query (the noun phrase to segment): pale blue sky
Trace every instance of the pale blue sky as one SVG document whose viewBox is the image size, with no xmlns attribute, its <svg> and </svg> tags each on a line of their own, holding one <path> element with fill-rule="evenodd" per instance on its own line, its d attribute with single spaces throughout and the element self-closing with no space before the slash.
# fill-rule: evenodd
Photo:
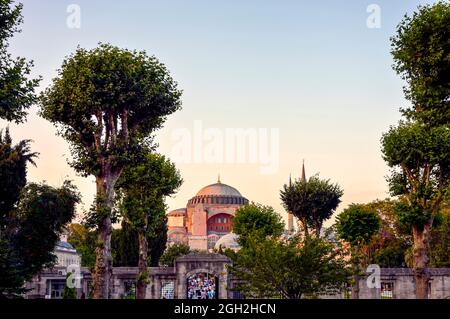
<svg viewBox="0 0 450 319">
<path fill-rule="evenodd" d="M 249 199 L 273 206 L 282 214 L 278 191 L 291 173 L 299 176 L 301 160 L 305 158 L 308 175 L 318 172 L 343 186 L 345 193 L 340 210 L 351 202 L 364 202 L 387 196 L 384 178 L 388 171 L 381 157 L 379 142 L 382 132 L 399 119 L 398 108 L 407 104 L 403 97 L 401 79 L 392 71 L 389 39 L 404 14 L 412 12 L 418 5 L 433 1 L 400 0 L 392 1 L 132 1 L 84 1 L 24 0 L 24 31 L 15 37 L 11 44 L 12 53 L 34 59 L 36 65 L 33 73 L 43 75 L 42 88 L 48 85 L 65 56 L 74 51 L 78 45 L 89 49 L 99 42 L 108 42 L 123 47 L 148 51 L 165 63 L 183 91 L 183 110 L 171 116 L 165 127 L 157 134 L 161 153 L 169 154 L 172 146 L 171 131 L 181 127 L 192 129 L 194 120 L 202 120 L 205 127 L 226 128 L 280 128 L 280 168 L 275 175 L 260 175 L 259 165 L 245 164 L 208 165 L 190 164 L 179 165 L 185 182 L 177 196 L 168 202 L 171 209 L 182 207 L 202 186 L 215 182 L 217 173 L 221 173 L 222 181 L 236 187 Z M 65 162 L 68 155 L 66 142 L 56 136 L 53 127 L 36 116 L 33 108 L 27 124 L 18 127 L 11 124 L 13 137 L 34 139 L 33 149 L 41 153 L 37 168 L 30 168 L 30 179 L 35 181 L 46 180 L 54 185 L 60 183 L 66 175 L 74 179 L 84 196 L 85 205 L 89 207 L 95 187 L 92 180 L 76 177 Z M 381 29 L 370 29 L 366 26 L 367 6 L 373 2 L 381 7 Z M 81 29 L 71 29 L 66 26 L 67 6 L 73 3 L 81 7 Z M 1 128 L 7 123 L 0 121 Z"/>
</svg>

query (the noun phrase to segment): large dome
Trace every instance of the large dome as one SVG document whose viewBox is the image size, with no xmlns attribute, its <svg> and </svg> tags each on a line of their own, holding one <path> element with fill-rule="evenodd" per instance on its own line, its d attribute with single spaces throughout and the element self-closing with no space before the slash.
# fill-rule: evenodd
<svg viewBox="0 0 450 319">
<path fill-rule="evenodd" d="M 226 249 L 239 250 L 240 247 L 237 241 L 238 241 L 239 236 L 234 233 L 230 233 L 228 234 L 223 236 L 217 241 L 215 245 L 215 249 L 219 250 L 220 249 Z"/>
<path fill-rule="evenodd" d="M 212 184 L 202 188 L 196 195 L 197 196 L 231 196 L 242 197 L 241 193 L 236 189 L 235 188 L 225 184 L 218 182 L 219 183 Z"/>
</svg>

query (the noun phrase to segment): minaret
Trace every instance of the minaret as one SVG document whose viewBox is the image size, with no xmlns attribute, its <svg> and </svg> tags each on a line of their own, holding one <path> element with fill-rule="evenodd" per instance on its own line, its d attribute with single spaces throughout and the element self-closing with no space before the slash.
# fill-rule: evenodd
<svg viewBox="0 0 450 319">
<path fill-rule="evenodd" d="M 294 233 L 294 218 L 292 212 L 288 212 L 288 225 L 287 229 L 290 234 Z M 290 173 L 289 180 L 289 187 L 293 186 L 292 185 L 291 175 Z"/>
<path fill-rule="evenodd" d="M 303 159 L 302 167 L 302 171 L 301 180 L 302 182 L 306 182 L 305 168 L 304 164 L 304 160 Z"/>
</svg>

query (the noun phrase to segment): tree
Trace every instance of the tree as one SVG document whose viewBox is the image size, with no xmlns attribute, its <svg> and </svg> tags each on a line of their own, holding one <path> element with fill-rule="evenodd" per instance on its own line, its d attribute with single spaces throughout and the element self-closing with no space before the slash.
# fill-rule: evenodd
<svg viewBox="0 0 450 319">
<path fill-rule="evenodd" d="M 441 211 L 436 217 L 435 228 L 434 226 L 430 237 L 430 266 L 438 268 L 450 268 L 450 244 L 449 246 L 450 238 L 450 206 L 448 201 Z"/>
<path fill-rule="evenodd" d="M 63 62 L 62 66 L 52 84 L 41 96 L 41 115 L 59 127 L 59 133 L 70 143 L 73 160 L 71 164 L 80 174 L 96 176 L 96 207 L 91 211 L 88 222 L 98 228 L 98 237 L 96 253 L 96 267 L 93 276 L 94 298 L 109 298 L 112 267 L 111 240 L 115 184 L 126 166 L 132 164 L 141 147 L 150 143 L 153 132 L 161 127 L 167 116 L 181 107 L 180 98 L 181 94 L 165 66 L 154 57 L 150 57 L 144 52 L 131 51 L 104 44 L 89 51 L 79 48 Z"/>
<path fill-rule="evenodd" d="M 419 122 L 402 122 L 396 127 L 391 127 L 389 131 L 382 136 L 382 150 L 384 159 L 392 169 L 391 175 L 388 179 L 391 195 L 400 197 L 400 201 L 396 207 L 396 211 L 399 222 L 412 231 L 413 241 L 413 265 L 416 283 L 416 296 L 420 299 L 426 299 L 428 295 L 428 284 L 429 276 L 427 269 L 429 262 L 429 257 L 427 251 L 434 220 L 440 209 L 442 202 L 450 196 L 450 130 L 448 126 L 429 127 Z"/>
<path fill-rule="evenodd" d="M 138 231 L 125 220 L 123 220 L 120 229 L 114 229 L 112 236 L 112 249 L 114 265 L 118 267 L 138 267 L 139 251 Z M 166 248 L 167 236 L 167 218 L 164 210 L 160 212 L 154 212 L 149 219 L 147 236 L 148 248 L 147 258 L 149 266 L 153 267 L 157 267 L 161 256 Z"/>
<path fill-rule="evenodd" d="M 27 166 L 28 162 L 35 166 L 34 160 L 38 154 L 30 151 L 30 140 L 22 140 L 17 145 L 13 145 L 11 137 L 7 127 L 4 134 L 0 129 L 0 227 L 5 227 L 1 222 L 7 222 L 7 214 L 12 210 L 19 199 L 21 191 L 26 184 Z"/>
<path fill-rule="evenodd" d="M 297 180 L 292 184 L 284 185 L 280 193 L 284 208 L 298 218 L 302 224 L 306 236 L 309 236 L 308 226 L 312 226 L 315 230 L 316 235 L 318 238 L 324 221 L 330 218 L 341 201 L 340 198 L 344 194 L 338 184 L 333 184 L 328 180 L 322 180 L 317 176 L 313 176 L 306 180 Z"/>
<path fill-rule="evenodd" d="M 233 220 L 233 232 L 239 236 L 239 243 L 242 245 L 246 243 L 246 238 L 256 233 L 263 238 L 268 236 L 279 237 L 283 232 L 284 228 L 284 224 L 282 221 L 280 216 L 276 213 L 272 207 L 260 205 L 261 204 L 251 203 L 252 204 L 245 205 L 236 210 L 235 216 Z"/>
<path fill-rule="evenodd" d="M 402 111 L 410 118 L 418 119 L 433 126 L 450 123 L 450 45 L 449 41 L 450 35 L 450 3 L 443 1 L 439 1 L 432 5 L 421 6 L 412 16 L 405 16 L 398 26 L 396 35 L 391 38 L 392 53 L 394 60 L 394 69 L 407 83 L 404 89 L 405 95 L 412 103 L 413 107 Z"/>
<path fill-rule="evenodd" d="M 191 251 L 189 246 L 185 244 L 175 244 L 173 245 L 168 247 L 161 257 L 160 260 L 160 264 L 164 266 L 171 267 L 173 267 L 176 259 L 181 256 L 189 254 Z"/>
<path fill-rule="evenodd" d="M 64 226 L 75 216 L 75 204 L 79 202 L 79 195 L 74 186 L 68 182 L 64 182 L 62 188 L 55 188 L 42 184 L 29 184 L 23 188 L 18 204 L 10 213 L 0 235 L 0 297 L 13 297 L 24 293 L 23 285 L 46 266 L 53 264 L 56 256 L 52 253 Z"/>
<path fill-rule="evenodd" d="M 96 231 L 88 229 L 85 225 L 79 224 L 70 224 L 67 228 L 68 233 L 68 237 L 67 241 L 76 249 L 81 258 L 81 263 L 82 267 L 87 267 L 92 271 L 95 266 L 95 258 L 96 260 L 95 252 L 97 236 Z"/>
<path fill-rule="evenodd" d="M 23 58 L 13 58 L 8 52 L 8 41 L 16 32 L 20 32 L 19 25 L 24 21 L 21 14 L 23 6 L 20 4 L 13 6 L 13 0 L 0 0 L 0 119 L 4 119 L 8 121 L 14 121 L 17 123 L 23 122 L 26 115 L 26 110 L 37 100 L 34 91 L 39 84 L 40 78 L 36 79 L 28 79 L 33 65 L 32 61 L 28 62 Z"/>
<path fill-rule="evenodd" d="M 352 291 L 352 296 L 355 300 L 359 298 L 359 274 L 361 266 L 366 266 L 370 256 L 365 256 L 365 263 L 363 258 L 361 258 L 362 249 L 369 244 L 374 235 L 380 230 L 380 219 L 375 211 L 363 205 L 357 204 L 352 204 L 337 216 L 335 227 L 339 238 L 349 243 L 352 249 L 352 261 L 355 267 L 354 284 Z"/>
<path fill-rule="evenodd" d="M 65 182 L 61 188 L 55 188 L 41 184 L 26 184 L 27 168 L 28 163 L 34 163 L 37 153 L 31 152 L 28 140 L 23 140 L 14 146 L 7 128 L 4 134 L 0 131 L 0 297 L 12 297 L 19 296 L 23 291 L 24 282 L 30 279 L 46 265 L 51 263 L 54 259 L 53 250 L 63 226 L 75 215 L 75 205 L 79 200 L 79 195 L 71 183 Z"/>
<path fill-rule="evenodd" d="M 233 289 L 241 292 L 251 298 L 273 298 L 298 299 L 305 297 L 315 298 L 323 294 L 333 294 L 341 291 L 348 279 L 349 272 L 344 257 L 335 245 L 320 238 L 308 237 L 301 239 L 298 235 L 288 241 L 281 241 L 270 237 L 262 239 L 258 236 L 248 236 L 246 245 L 238 252 L 230 255 L 233 260 L 233 265 L 229 267 L 230 274 L 241 280 Z"/>
<path fill-rule="evenodd" d="M 412 244 L 412 238 L 409 230 L 397 221 L 395 210 L 398 201 L 390 199 L 383 200 L 377 200 L 363 205 L 369 210 L 376 211 L 376 212 L 380 219 L 380 228 L 377 234 L 374 235 L 367 248 L 367 255 L 372 257 L 370 263 L 378 264 L 381 267 L 392 268 L 405 267 L 407 263 L 405 259 L 408 251 Z"/>
<path fill-rule="evenodd" d="M 173 163 L 162 155 L 148 152 L 138 164 L 133 166 L 127 167 L 118 182 L 117 187 L 121 193 L 120 206 L 121 214 L 124 218 L 137 232 L 139 245 L 139 253 L 138 264 L 139 272 L 137 284 L 137 299 L 145 299 L 148 277 L 148 239 L 149 234 L 153 238 L 157 238 L 158 234 L 152 233 L 156 230 L 162 230 L 160 226 L 161 222 L 164 222 L 166 207 L 165 202 L 165 197 L 175 193 L 182 183 L 182 179 L 179 172 Z M 153 220 L 153 224 L 149 223 Z"/>
</svg>

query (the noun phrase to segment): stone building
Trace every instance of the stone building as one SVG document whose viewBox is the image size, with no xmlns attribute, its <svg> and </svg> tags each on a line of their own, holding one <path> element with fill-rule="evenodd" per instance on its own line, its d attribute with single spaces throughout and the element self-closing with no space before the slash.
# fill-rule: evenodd
<svg viewBox="0 0 450 319">
<path fill-rule="evenodd" d="M 248 200 L 235 188 L 220 182 L 220 177 L 218 182 L 204 187 L 193 197 L 188 202 L 186 208 L 177 209 L 168 213 L 168 244 L 181 243 L 188 244 L 193 249 L 205 251 L 213 249 L 216 243 L 221 237 L 230 233 L 233 218 L 237 209 L 243 205 L 247 204 Z"/>
</svg>

